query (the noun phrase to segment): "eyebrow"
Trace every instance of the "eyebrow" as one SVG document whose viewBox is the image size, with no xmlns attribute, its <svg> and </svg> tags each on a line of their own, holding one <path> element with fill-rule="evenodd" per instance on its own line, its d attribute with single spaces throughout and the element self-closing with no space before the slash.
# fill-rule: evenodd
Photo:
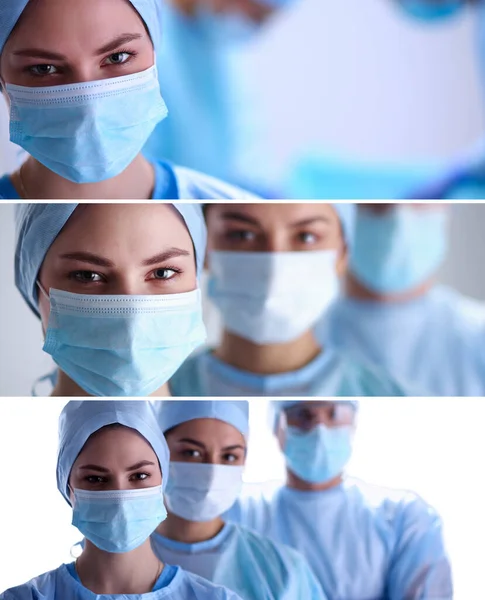
<svg viewBox="0 0 485 600">
<path fill-rule="evenodd" d="M 143 460 L 126 469 L 127 473 L 129 471 L 134 471 L 146 466 L 155 466 L 155 463 L 151 461 L 145 460 Z"/>
<path fill-rule="evenodd" d="M 330 223 L 330 220 L 326 217 L 320 216 L 318 217 L 312 217 L 290 224 L 290 227 L 300 227 L 310 225 L 314 223 L 319 222 Z"/>
<path fill-rule="evenodd" d="M 60 258 L 67 260 L 75 260 L 102 267 L 111 268 L 115 266 L 114 262 L 104 257 L 87 252 L 81 251 L 76 251 L 60 255 Z M 182 256 L 191 256 L 188 251 L 178 248 L 171 248 L 143 261 L 141 266 L 152 266 L 166 261 L 170 259 Z"/>
<path fill-rule="evenodd" d="M 110 470 L 104 467 L 98 465 L 92 464 L 86 464 L 79 467 L 80 470 L 85 470 L 96 471 L 109 474 Z M 147 460 L 143 460 L 125 469 L 128 472 L 137 470 L 145 466 L 155 466 L 155 463 Z"/>
<path fill-rule="evenodd" d="M 261 226 L 258 220 L 252 217 L 233 211 L 228 212 L 224 212 L 221 216 L 223 220 L 236 220 L 244 223 L 248 223 L 257 226 Z"/>
<path fill-rule="evenodd" d="M 100 55 L 111 52 L 117 49 L 121 46 L 132 41 L 143 38 L 141 34 L 132 34 L 126 33 L 120 35 L 97 50 L 95 54 Z M 49 60 L 65 60 L 66 57 L 62 54 L 38 48 L 27 48 L 12 52 L 16 56 L 21 56 L 41 58 Z"/>
<path fill-rule="evenodd" d="M 117 49 L 121 46 L 132 41 L 142 38 L 142 34 L 135 34 L 125 33 L 120 35 L 97 50 L 96 53 L 98 55 L 106 54 L 113 51 Z"/>
<path fill-rule="evenodd" d="M 192 444 L 201 448 L 205 449 L 205 445 L 202 443 L 190 438 L 183 438 L 177 441 L 182 442 L 183 442 Z M 245 447 L 239 444 L 235 444 L 227 447 L 222 448 L 221 451 L 228 451 L 238 449 L 245 450 Z"/>
<path fill-rule="evenodd" d="M 86 464 L 88 465 L 81 465 L 78 470 L 83 470 L 98 471 L 104 473 L 109 473 L 109 469 L 107 469 L 98 465 L 90 464 Z"/>
</svg>

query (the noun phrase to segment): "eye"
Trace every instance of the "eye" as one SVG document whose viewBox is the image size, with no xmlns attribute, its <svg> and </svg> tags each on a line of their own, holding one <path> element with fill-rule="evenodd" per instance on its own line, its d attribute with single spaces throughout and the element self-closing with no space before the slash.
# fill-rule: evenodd
<svg viewBox="0 0 485 600">
<path fill-rule="evenodd" d="M 91 271 L 74 271 L 69 274 L 69 278 L 81 283 L 95 283 L 103 281 L 103 277 L 99 274 Z"/>
<path fill-rule="evenodd" d="M 227 238 L 232 241 L 243 242 L 248 242 L 256 240 L 256 235 L 254 232 L 247 230 L 235 230 L 227 233 Z"/>
<path fill-rule="evenodd" d="M 153 277 L 154 279 L 163 280 L 168 280 L 172 278 L 179 273 L 181 272 L 179 271 L 174 269 L 168 268 L 160 268 L 154 271 L 153 272 Z"/>
<path fill-rule="evenodd" d="M 87 481 L 92 484 L 100 484 L 105 482 L 106 481 L 103 477 L 95 475 L 91 475 L 86 477 L 86 481 Z"/>
<path fill-rule="evenodd" d="M 193 458 L 201 458 L 201 456 L 202 456 L 200 451 L 195 449 L 186 449 L 181 453 L 184 457 Z"/>
<path fill-rule="evenodd" d="M 232 453 L 228 453 L 223 456 L 224 461 L 230 463 L 236 462 L 237 461 L 239 457 L 236 455 Z"/>
<path fill-rule="evenodd" d="M 123 64 L 130 60 L 134 54 L 130 52 L 118 52 L 112 54 L 104 60 L 106 64 L 114 65 L 118 65 Z"/>
<path fill-rule="evenodd" d="M 56 73 L 58 69 L 54 65 L 44 64 L 35 65 L 28 68 L 30 73 L 36 76 L 47 76 Z"/>
<path fill-rule="evenodd" d="M 314 234 L 309 232 L 301 232 L 298 236 L 300 242 L 304 244 L 312 244 L 316 243 L 318 237 Z"/>
<path fill-rule="evenodd" d="M 133 481 L 144 481 L 150 477 L 149 473 L 141 472 L 140 473 L 136 473 L 130 477 L 130 480 Z"/>
</svg>

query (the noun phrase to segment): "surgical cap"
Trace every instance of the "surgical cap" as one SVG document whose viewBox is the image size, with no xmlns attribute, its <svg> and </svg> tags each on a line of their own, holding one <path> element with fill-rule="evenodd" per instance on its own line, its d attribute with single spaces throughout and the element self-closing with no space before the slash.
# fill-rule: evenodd
<svg viewBox="0 0 485 600">
<path fill-rule="evenodd" d="M 225 422 L 233 426 L 247 439 L 249 431 L 249 406 L 247 401 L 239 400 L 228 401 L 220 400 L 210 400 L 192 401 L 182 400 L 178 401 L 170 400 L 160 402 L 158 417 L 160 425 L 163 433 L 180 424 L 191 420 L 208 418 L 215 419 Z"/>
<path fill-rule="evenodd" d="M 77 207 L 78 203 L 46 204 L 36 202 L 17 204 L 15 208 L 16 228 L 15 279 L 17 288 L 34 312 L 39 316 L 37 303 L 38 295 L 36 283 L 41 266 L 50 247 Z M 206 246 L 206 230 L 201 207 L 196 204 L 172 204 L 182 217 L 192 238 L 195 251 L 198 277 L 202 273 Z"/>
<path fill-rule="evenodd" d="M 342 228 L 344 237 L 346 244 L 350 247 L 353 242 L 356 213 L 356 207 L 355 203 L 332 203 L 333 208 L 337 212 Z"/>
<path fill-rule="evenodd" d="M 64 407 L 59 419 L 59 442 L 57 466 L 57 484 L 59 490 L 66 500 L 70 504 L 68 485 L 70 473 L 74 463 L 89 437 L 97 431 L 106 426 L 114 424 L 119 424 L 133 429 L 140 433 L 152 447 L 159 460 L 162 476 L 162 488 L 165 489 L 168 480 L 169 450 L 157 419 L 154 403 L 149 401 L 110 401 L 88 400 L 86 401 L 71 401 Z"/>
<path fill-rule="evenodd" d="M 150 34 L 156 52 L 160 52 L 162 32 L 161 29 L 162 0 L 129 0 L 144 22 Z M 29 0 L 0 0 L 0 53 L 1 53 L 7 40 L 27 5 Z"/>
</svg>

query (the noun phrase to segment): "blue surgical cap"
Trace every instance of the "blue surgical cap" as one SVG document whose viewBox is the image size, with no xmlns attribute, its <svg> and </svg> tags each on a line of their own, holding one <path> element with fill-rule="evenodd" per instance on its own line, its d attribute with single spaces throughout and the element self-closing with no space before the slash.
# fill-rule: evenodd
<svg viewBox="0 0 485 600">
<path fill-rule="evenodd" d="M 337 213 L 341 224 L 345 241 L 347 246 L 351 247 L 354 235 L 354 231 L 356 215 L 356 207 L 355 203 L 331 203 Z"/>
<path fill-rule="evenodd" d="M 16 228 L 15 275 L 16 286 L 34 312 L 39 316 L 37 303 L 38 295 L 36 283 L 41 266 L 50 247 L 77 207 L 78 203 L 65 203 L 45 204 L 36 202 L 17 204 L 15 208 Z M 202 273 L 206 246 L 206 228 L 200 204 L 181 203 L 172 205 L 181 215 L 191 236 L 195 251 L 198 277 Z"/>
<path fill-rule="evenodd" d="M 70 505 L 68 483 L 73 464 L 90 436 L 103 427 L 114 424 L 119 424 L 133 429 L 143 436 L 152 447 L 159 460 L 162 476 L 162 488 L 165 489 L 168 480 L 169 450 L 158 422 L 154 403 L 149 401 L 123 401 L 88 400 L 84 401 L 72 401 L 67 404 L 62 411 L 59 420 L 59 442 L 57 466 L 57 483 L 59 491 Z"/>
<path fill-rule="evenodd" d="M 161 39 L 162 35 L 161 28 L 162 0 L 129 0 L 144 22 L 150 34 L 156 52 L 159 52 L 161 48 Z M 0 54 L 7 40 L 27 5 L 29 0 L 0 0 Z"/>
<path fill-rule="evenodd" d="M 226 401 L 224 400 L 204 400 L 198 401 L 178 400 L 160 401 L 159 412 L 159 421 L 161 428 L 164 433 L 170 429 L 182 423 L 196 419 L 210 418 L 219 420 L 234 426 L 246 439 L 249 432 L 249 406 L 247 401 L 239 400 Z"/>
</svg>

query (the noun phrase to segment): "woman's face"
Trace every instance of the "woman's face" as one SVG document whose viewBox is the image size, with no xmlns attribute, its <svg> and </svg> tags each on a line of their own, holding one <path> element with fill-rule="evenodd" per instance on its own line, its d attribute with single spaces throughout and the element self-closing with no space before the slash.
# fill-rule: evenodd
<svg viewBox="0 0 485 600">
<path fill-rule="evenodd" d="M 330 204 L 316 203 L 289 203 L 285 204 L 273 203 L 258 204 L 217 204 L 206 207 L 206 216 L 208 235 L 208 250 L 250 252 L 285 252 L 327 250 L 338 250 L 337 272 L 340 276 L 345 271 L 347 253 L 338 216 L 335 210 Z"/>
<path fill-rule="evenodd" d="M 246 443 L 243 435 L 233 426 L 225 422 L 211 418 L 202 418 L 188 421 L 177 426 L 168 431 L 165 435 L 170 451 L 170 460 L 176 462 L 182 462 L 244 466 L 246 454 Z"/>
<path fill-rule="evenodd" d="M 134 430 L 123 426 L 109 426 L 101 429 L 91 435 L 78 456 L 71 470 L 69 481 L 71 492 L 71 501 L 73 498 L 72 489 L 79 489 L 93 491 L 120 490 L 128 490 L 155 487 L 162 484 L 162 476 L 158 459 L 153 449 L 143 436 Z"/>
<path fill-rule="evenodd" d="M 137 295 L 157 295 L 189 292 L 197 288 L 195 253 L 190 235 L 179 213 L 169 204 L 150 203 L 146 204 L 87 204 L 79 205 L 50 248 L 42 265 L 39 277 L 40 283 L 48 295 L 50 288 L 80 294 Z M 49 300 L 39 291 L 39 307 L 44 327 L 46 328 L 50 310 Z"/>
<path fill-rule="evenodd" d="M 141 18 L 128 0 L 30 0 L 26 8 L 9 38 L 0 57 L 0 76 L 4 82 L 29 87 L 63 85 L 104 79 L 133 74 L 150 68 L 154 63 L 154 51 L 152 42 Z"/>
</svg>

